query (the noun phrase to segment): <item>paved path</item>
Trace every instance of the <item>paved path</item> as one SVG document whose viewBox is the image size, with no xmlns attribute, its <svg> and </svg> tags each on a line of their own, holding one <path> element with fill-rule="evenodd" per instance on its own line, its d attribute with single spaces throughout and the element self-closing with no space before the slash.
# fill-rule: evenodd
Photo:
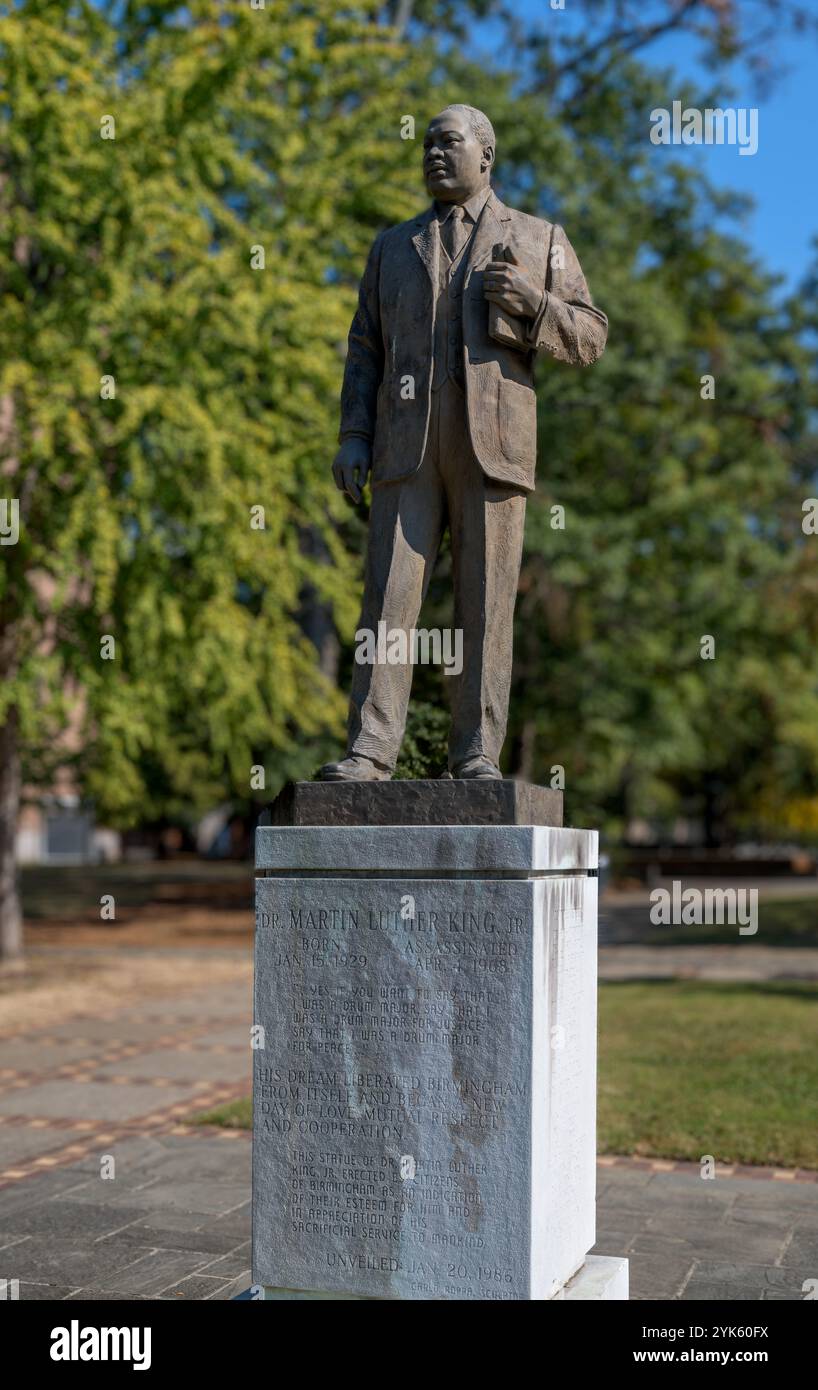
<svg viewBox="0 0 818 1390">
<path fill-rule="evenodd" d="M 0 1277 L 17 1281 L 20 1298 L 154 1298 L 230 1296 L 233 1284 L 249 1265 L 249 1143 L 229 1132 L 191 1130 L 181 1119 L 250 1092 L 251 963 L 246 951 L 155 952 L 121 951 L 49 952 L 35 960 L 30 980 L 0 998 Z"/>
<path fill-rule="evenodd" d="M 717 981 L 818 980 L 818 948 L 763 947 L 744 943 L 731 946 L 714 945 L 680 946 L 601 945 L 599 951 L 599 979 L 605 980 L 688 978 Z"/>
<path fill-rule="evenodd" d="M 755 1177 L 719 1176 L 706 1181 L 695 1171 L 660 1171 L 632 1166 L 605 1166 L 604 1160 L 598 1171 L 598 1253 L 629 1256 L 632 1299 L 722 1301 L 747 1300 L 804 1300 L 806 1280 L 818 1280 L 818 1184 L 814 1181 L 796 1181 L 789 1175 L 778 1179 L 764 1169 Z"/>
<path fill-rule="evenodd" d="M 0 1278 L 19 1280 L 20 1299 L 229 1299 L 248 1287 L 250 1279 L 250 1146 L 247 1134 L 206 1131 L 126 1137 L 116 1142 L 117 1180 L 102 1181 L 96 1154 L 17 1183 L 0 1195 Z M 598 1172 L 598 1254 L 626 1254 L 630 1260 L 631 1298 L 643 1300 L 802 1300 L 806 1280 L 818 1278 L 818 1183 L 769 1176 L 699 1178 L 698 1173 L 601 1162 Z"/>
<path fill-rule="evenodd" d="M 0 998 L 0 1274 L 22 1298 L 79 1299 L 228 1299 L 249 1283 L 249 1220 L 250 1144 L 246 1132 L 191 1129 L 181 1118 L 250 1091 L 250 964 L 245 952 L 140 954 L 98 955 L 68 987 L 52 977 Z M 599 1253 L 629 1255 L 633 1297 L 643 1299 L 802 1299 L 805 1279 L 818 1278 L 818 1182 L 815 1174 L 725 1172 L 708 1182 L 684 1165 L 602 1158 L 599 1169 Z"/>
<path fill-rule="evenodd" d="M 140 953 L 113 955 L 113 979 L 110 953 L 87 955 L 85 975 L 60 993 L 51 979 L 0 1000 L 0 1220 L 4 1204 L 2 1188 L 39 1171 L 59 1167 L 90 1155 L 111 1152 L 116 1143 L 135 1134 L 169 1133 L 182 1117 L 250 1092 L 251 964 L 244 952 L 161 956 Z"/>
<path fill-rule="evenodd" d="M 250 1145 L 245 1138 L 215 1136 L 207 1130 L 207 1136 L 172 1134 L 122 1137 L 109 1146 L 117 1161 L 114 1181 L 101 1179 L 98 1153 L 19 1182 L 0 1193 L 0 1279 L 16 1280 L 19 1299 L 82 1299 L 93 1300 L 229 1298 L 249 1284 L 250 1248 Z"/>
</svg>

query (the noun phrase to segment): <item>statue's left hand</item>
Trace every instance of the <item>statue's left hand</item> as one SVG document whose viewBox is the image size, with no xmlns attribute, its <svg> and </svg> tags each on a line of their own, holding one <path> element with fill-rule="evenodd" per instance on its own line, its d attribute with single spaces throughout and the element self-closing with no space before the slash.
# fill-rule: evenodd
<svg viewBox="0 0 818 1390">
<path fill-rule="evenodd" d="M 509 314 L 519 317 L 534 318 L 538 311 L 542 298 L 542 288 L 529 278 L 509 247 L 505 253 L 513 259 L 509 261 L 491 260 L 484 270 L 484 291 L 486 299 L 497 304 Z"/>
<path fill-rule="evenodd" d="M 368 441 L 356 436 L 349 436 L 342 442 L 333 462 L 332 471 L 337 487 L 348 495 L 355 504 L 360 503 L 364 486 L 371 467 L 371 447 Z"/>
</svg>

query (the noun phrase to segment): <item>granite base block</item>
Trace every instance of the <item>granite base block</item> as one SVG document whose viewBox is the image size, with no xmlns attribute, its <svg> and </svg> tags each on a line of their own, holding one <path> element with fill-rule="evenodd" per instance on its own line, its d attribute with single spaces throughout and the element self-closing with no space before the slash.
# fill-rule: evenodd
<svg viewBox="0 0 818 1390">
<path fill-rule="evenodd" d="M 258 1048 L 254 1055 L 253 1280 L 273 1297 L 518 1300 L 597 1296 L 566 1291 L 591 1265 L 585 1256 L 594 1243 L 596 1036 L 596 833 L 539 826 L 260 827 L 257 842 L 256 1017 Z"/>
</svg>

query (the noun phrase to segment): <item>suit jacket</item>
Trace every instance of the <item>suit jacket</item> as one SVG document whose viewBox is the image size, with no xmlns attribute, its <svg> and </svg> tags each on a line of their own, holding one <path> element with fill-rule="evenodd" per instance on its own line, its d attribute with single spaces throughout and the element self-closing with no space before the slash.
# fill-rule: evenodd
<svg viewBox="0 0 818 1390">
<path fill-rule="evenodd" d="M 462 327 L 468 424 L 475 455 L 488 477 L 532 491 L 536 459 L 536 402 L 533 384 L 533 364 L 538 350 L 564 362 L 588 366 L 601 356 L 607 337 L 607 316 L 594 306 L 577 258 L 561 227 L 506 207 L 492 191 L 473 231 L 463 285 Z M 439 247 L 432 206 L 421 216 L 381 232 L 373 244 L 361 283 L 358 306 L 350 330 L 342 395 L 340 439 L 357 434 L 372 441 L 373 485 L 407 478 L 420 467 L 426 443 L 430 410 L 434 324 Z M 497 243 L 503 243 L 544 291 L 535 320 L 519 320 L 521 342 L 508 332 L 496 338 L 489 333 L 490 315 L 496 325 L 496 306 L 484 298 L 483 273 Z M 413 396 L 405 379 L 413 380 Z"/>
</svg>

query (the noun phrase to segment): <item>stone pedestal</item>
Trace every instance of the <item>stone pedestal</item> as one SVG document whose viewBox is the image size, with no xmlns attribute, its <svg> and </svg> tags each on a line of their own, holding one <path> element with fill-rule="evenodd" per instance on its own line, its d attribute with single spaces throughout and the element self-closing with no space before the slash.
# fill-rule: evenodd
<svg viewBox="0 0 818 1390">
<path fill-rule="evenodd" d="M 486 825 L 275 825 L 260 827 L 257 840 L 256 1015 L 253 1163 L 253 1280 L 278 1298 L 527 1299 L 623 1297 L 621 1261 L 614 1272 L 585 1264 L 595 1237 L 596 941 L 596 832 L 497 822 Z M 491 813 L 512 818 L 536 800 L 497 791 Z"/>
</svg>

